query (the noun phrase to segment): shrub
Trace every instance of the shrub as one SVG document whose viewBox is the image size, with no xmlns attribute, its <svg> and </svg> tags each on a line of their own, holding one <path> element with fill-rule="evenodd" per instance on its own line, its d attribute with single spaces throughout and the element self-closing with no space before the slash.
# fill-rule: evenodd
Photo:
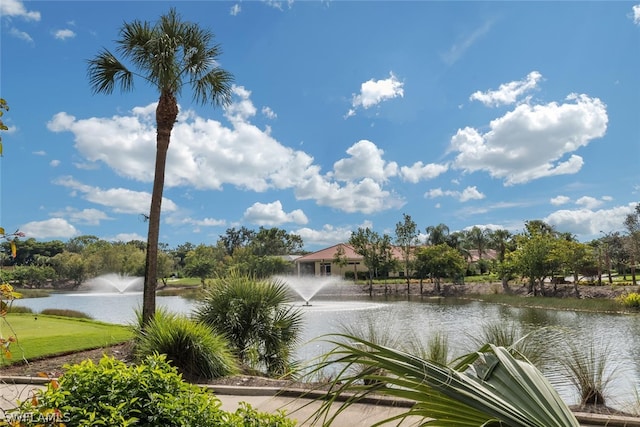
<svg viewBox="0 0 640 427">
<path fill-rule="evenodd" d="M 49 308 L 41 311 L 40 314 L 45 315 L 49 315 L 67 317 L 75 318 L 92 319 L 90 315 L 79 311 L 67 309 L 61 309 Z"/>
<path fill-rule="evenodd" d="M 286 418 L 284 413 L 266 414 L 257 412 L 247 405 L 232 413 L 221 410 L 221 402 L 216 396 L 195 385 L 184 382 L 176 369 L 167 363 L 164 356 L 154 355 L 146 358 L 140 365 L 129 366 L 113 358 L 104 356 L 97 365 L 88 360 L 76 365 L 66 367 L 66 372 L 58 382 L 51 381 L 45 390 L 38 391 L 33 397 L 24 402 L 8 418 L 15 418 L 20 414 L 31 414 L 33 418 L 21 417 L 23 426 L 43 425 L 42 419 L 49 420 L 49 426 L 69 425 L 84 427 L 101 425 L 108 426 L 126 426 L 133 425 L 147 427 L 165 426 L 170 427 L 200 427 L 217 426 L 246 427 L 244 415 L 251 416 L 253 426 L 269 427 L 294 425 L 293 421 Z"/>
<path fill-rule="evenodd" d="M 8 305 L 7 308 L 7 313 L 33 313 L 33 311 L 30 307 L 18 306 Z"/>
<path fill-rule="evenodd" d="M 638 293 L 628 293 L 630 294 L 622 295 L 618 297 L 618 301 L 625 307 L 629 308 L 640 309 L 640 294 Z"/>
<path fill-rule="evenodd" d="M 229 342 L 222 336 L 214 332 L 211 328 L 204 324 L 195 322 L 183 316 L 160 310 L 144 329 L 137 327 L 135 335 L 135 343 L 134 352 L 138 359 L 143 359 L 157 352 L 166 356 L 173 366 L 189 380 L 218 378 L 234 374 L 238 371 L 236 359 L 230 348 Z"/>
<path fill-rule="evenodd" d="M 290 371 L 292 364 L 291 358 L 294 348 L 298 341 L 302 323 L 302 312 L 289 304 L 289 290 L 285 283 L 277 280 L 259 280 L 232 271 L 228 276 L 217 279 L 213 285 L 206 290 L 203 300 L 196 310 L 196 318 L 228 338 L 242 362 L 253 369 L 263 370 L 267 375 L 284 375 Z"/>
</svg>

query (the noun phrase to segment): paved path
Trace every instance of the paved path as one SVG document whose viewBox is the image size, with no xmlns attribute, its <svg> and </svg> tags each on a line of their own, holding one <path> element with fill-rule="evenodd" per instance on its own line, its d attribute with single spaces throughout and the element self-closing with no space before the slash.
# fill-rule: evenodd
<svg viewBox="0 0 640 427">
<path fill-rule="evenodd" d="M 274 412 L 281 409 L 286 411 L 289 417 L 297 420 L 299 426 L 308 426 L 312 425 L 309 419 L 319 404 L 311 400 L 295 397 L 296 392 L 289 395 L 279 395 L 277 390 L 272 388 L 213 386 L 213 390 L 221 401 L 223 409 L 234 412 L 240 402 L 247 402 L 257 409 L 266 412 Z M 352 405 L 338 416 L 331 427 L 368 427 L 380 420 L 402 412 L 403 408 L 390 405 L 390 401 L 384 400 L 376 404 L 356 404 Z M 17 378 L 0 378 L 0 407 L 2 411 L 16 407 L 16 400 L 25 400 L 30 398 L 34 389 L 42 387 L 43 379 Z M 583 427 L 601 426 L 616 427 L 640 427 L 640 418 L 616 417 L 602 416 L 586 414 L 576 414 Z M 400 425 L 406 427 L 419 425 L 419 419 L 408 419 Z M 322 426 L 321 421 L 315 425 Z"/>
</svg>

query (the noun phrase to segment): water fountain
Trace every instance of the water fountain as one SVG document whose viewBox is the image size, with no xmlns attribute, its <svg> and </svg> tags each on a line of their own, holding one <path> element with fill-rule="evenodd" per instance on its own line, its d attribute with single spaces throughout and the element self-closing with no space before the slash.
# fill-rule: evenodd
<svg viewBox="0 0 640 427">
<path fill-rule="evenodd" d="M 114 290 L 121 294 L 130 291 L 139 291 L 143 285 L 144 277 L 135 277 L 113 273 L 108 274 L 102 275 L 91 279 L 86 282 L 86 286 L 92 291 L 107 292 L 113 292 Z"/>
<path fill-rule="evenodd" d="M 311 306 L 310 300 L 324 288 L 331 284 L 336 284 L 339 279 L 328 277 L 296 276 L 278 276 L 277 279 L 283 282 L 300 297 L 305 301 L 304 306 Z"/>
</svg>

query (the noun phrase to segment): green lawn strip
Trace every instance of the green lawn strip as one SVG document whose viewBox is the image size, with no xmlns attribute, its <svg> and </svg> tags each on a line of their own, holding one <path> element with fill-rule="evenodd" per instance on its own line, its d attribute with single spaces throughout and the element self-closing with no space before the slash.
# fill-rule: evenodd
<svg viewBox="0 0 640 427">
<path fill-rule="evenodd" d="M 132 331 L 128 326 L 110 324 L 91 320 L 42 315 L 26 314 L 9 314 L 2 321 L 0 328 L 1 333 L 4 338 L 14 334 L 19 342 L 11 344 L 12 359 L 2 359 L 0 365 L 4 366 L 21 361 L 23 359 L 32 360 L 43 357 L 71 352 L 109 346 L 129 340 L 132 336 Z"/>
</svg>

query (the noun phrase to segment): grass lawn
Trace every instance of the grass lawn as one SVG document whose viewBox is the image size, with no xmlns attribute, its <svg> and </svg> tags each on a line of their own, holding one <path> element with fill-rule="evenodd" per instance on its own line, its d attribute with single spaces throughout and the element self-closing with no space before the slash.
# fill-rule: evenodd
<svg viewBox="0 0 640 427">
<path fill-rule="evenodd" d="M 45 356 L 49 356 L 68 352 L 109 346 L 126 341 L 132 337 L 132 332 L 128 326 L 108 324 L 91 320 L 42 315 L 26 314 L 8 314 L 5 319 L 0 319 L 0 330 L 2 337 L 6 338 L 14 334 L 18 339 L 17 343 L 13 343 L 10 348 L 12 355 L 11 359 L 0 358 L 0 366 L 4 366 L 24 359 L 31 360 Z"/>
</svg>

